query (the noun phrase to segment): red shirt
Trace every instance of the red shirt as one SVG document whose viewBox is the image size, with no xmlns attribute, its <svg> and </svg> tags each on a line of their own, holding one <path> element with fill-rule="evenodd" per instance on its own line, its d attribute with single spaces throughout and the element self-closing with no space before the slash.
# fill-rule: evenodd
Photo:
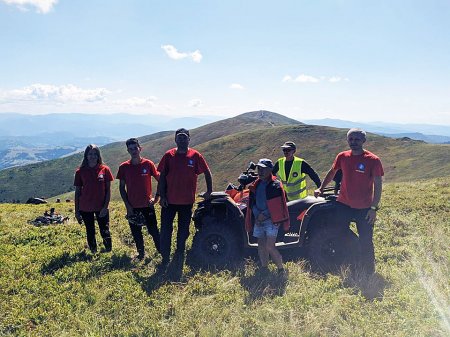
<svg viewBox="0 0 450 337">
<path fill-rule="evenodd" d="M 158 166 L 158 171 L 166 174 L 167 187 L 166 196 L 169 204 L 184 205 L 193 204 L 195 201 L 195 196 L 197 185 L 197 177 L 200 174 L 210 170 L 203 156 L 196 150 L 189 148 L 186 154 L 177 153 L 177 149 L 173 148 L 165 153 Z"/>
<path fill-rule="evenodd" d="M 88 166 L 78 168 L 75 173 L 74 186 L 82 187 L 79 202 L 79 207 L 80 211 L 89 212 L 95 212 L 99 211 L 103 208 L 106 194 L 106 182 L 111 182 L 114 178 L 109 167 L 105 165 L 98 165 L 92 168 Z"/>
<path fill-rule="evenodd" d="M 140 208 L 149 207 L 149 201 L 152 195 L 152 187 L 151 178 L 152 176 L 158 178 L 159 174 L 156 169 L 155 165 L 150 159 L 141 158 L 140 164 L 132 165 L 131 160 L 121 163 L 116 178 L 125 181 L 128 199 L 129 202 L 133 208 Z"/>
<path fill-rule="evenodd" d="M 382 164 L 379 158 L 374 154 L 366 150 L 360 155 L 351 155 L 351 149 L 338 154 L 333 164 L 333 168 L 336 170 L 341 169 L 343 174 L 340 193 L 337 200 L 353 208 L 359 209 L 368 208 L 371 206 L 373 200 L 374 184 L 374 177 L 380 176 L 384 175 Z"/>
</svg>

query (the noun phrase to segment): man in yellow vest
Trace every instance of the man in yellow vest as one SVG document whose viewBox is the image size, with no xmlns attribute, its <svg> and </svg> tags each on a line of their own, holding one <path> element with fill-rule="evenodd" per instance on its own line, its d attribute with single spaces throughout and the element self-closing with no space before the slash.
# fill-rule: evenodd
<svg viewBox="0 0 450 337">
<path fill-rule="evenodd" d="M 291 141 L 286 141 L 281 147 L 285 156 L 278 159 L 272 171 L 281 181 L 286 192 L 288 201 L 304 198 L 307 196 L 306 175 L 307 174 L 319 188 L 321 184 L 321 181 L 318 175 L 305 160 L 294 155 L 296 151 L 296 147 L 295 143 Z"/>
</svg>

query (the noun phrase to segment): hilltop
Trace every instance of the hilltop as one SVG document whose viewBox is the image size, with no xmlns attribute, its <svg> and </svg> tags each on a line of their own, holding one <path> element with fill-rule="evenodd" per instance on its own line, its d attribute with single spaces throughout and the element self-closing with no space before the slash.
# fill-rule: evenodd
<svg viewBox="0 0 450 337">
<path fill-rule="evenodd" d="M 213 174 L 215 190 L 223 190 L 229 182 L 234 182 L 241 171 L 245 169 L 249 161 L 255 161 L 264 156 L 275 160 L 281 156 L 280 145 L 287 140 L 294 141 L 298 147 L 297 154 L 302 157 L 323 177 L 337 153 L 347 148 L 345 137 L 347 130 L 323 126 L 307 125 L 275 113 L 266 111 L 255 111 L 205 125 L 191 130 L 191 146 L 199 150 L 205 157 L 210 165 Z M 393 139 L 373 134 L 368 134 L 367 149 L 379 155 L 384 163 L 386 182 L 416 181 L 420 179 L 450 176 L 450 149 L 448 144 L 430 144 L 409 139 Z M 77 154 L 66 158 L 0 171 L 0 201 L 25 200 L 31 196 L 54 196 L 72 191 L 74 169 L 81 163 L 82 154 Z M 139 138 L 143 148 L 142 155 L 157 163 L 165 151 L 174 146 L 173 131 L 165 131 Z M 102 153 L 105 161 L 115 174 L 120 163 L 129 158 L 123 141 L 102 146 Z M 118 199 L 117 181 L 113 185 L 113 198 Z M 203 188 L 203 178 L 201 178 L 199 189 Z"/>
<path fill-rule="evenodd" d="M 0 171 L 0 202 L 19 200 L 23 202 L 31 196 L 38 196 L 49 197 L 72 191 L 74 170 L 81 162 L 83 154 L 79 153 L 64 158 L 7 169 Z M 191 146 L 195 147 L 200 144 L 246 130 L 270 128 L 280 125 L 297 124 L 302 123 L 275 113 L 264 111 L 255 111 L 242 114 L 236 117 L 217 121 L 195 129 L 191 130 Z M 161 158 L 165 151 L 174 146 L 173 131 L 165 131 L 139 137 L 143 149 L 142 155 L 156 162 Z M 103 159 L 111 168 L 115 175 L 120 163 L 129 159 L 124 142 L 116 142 L 101 147 Z M 173 128 L 183 127 L 180 125 Z"/>
</svg>

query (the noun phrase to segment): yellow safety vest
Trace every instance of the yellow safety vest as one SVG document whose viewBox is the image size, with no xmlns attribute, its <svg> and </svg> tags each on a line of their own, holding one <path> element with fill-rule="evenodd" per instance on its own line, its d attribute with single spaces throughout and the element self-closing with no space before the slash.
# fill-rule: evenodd
<svg viewBox="0 0 450 337">
<path fill-rule="evenodd" d="M 294 160 L 288 178 L 286 178 L 285 167 L 286 158 L 285 157 L 278 159 L 279 169 L 277 173 L 277 176 L 281 181 L 285 190 L 287 195 L 287 199 L 290 201 L 305 198 L 307 194 L 305 174 L 301 170 L 303 159 L 294 156 Z"/>
</svg>

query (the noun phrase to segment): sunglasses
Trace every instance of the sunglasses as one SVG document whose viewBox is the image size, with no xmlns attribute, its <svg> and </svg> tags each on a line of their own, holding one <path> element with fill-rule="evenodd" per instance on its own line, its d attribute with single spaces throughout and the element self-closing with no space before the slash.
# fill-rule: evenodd
<svg viewBox="0 0 450 337">
<path fill-rule="evenodd" d="M 293 149 L 283 149 L 283 152 L 286 153 L 293 151 Z"/>
</svg>

